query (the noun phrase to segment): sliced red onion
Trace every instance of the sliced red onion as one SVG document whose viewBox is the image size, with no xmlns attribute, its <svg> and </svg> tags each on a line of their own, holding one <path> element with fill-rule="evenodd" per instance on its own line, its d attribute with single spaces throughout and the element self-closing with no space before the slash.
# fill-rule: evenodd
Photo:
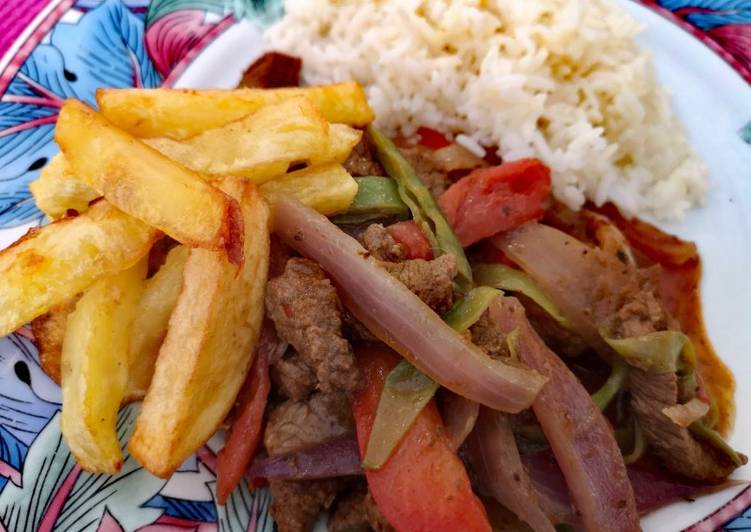
<svg viewBox="0 0 751 532">
<path fill-rule="evenodd" d="M 360 457 L 357 443 L 353 436 L 330 441 L 320 445 L 297 452 L 284 455 L 279 455 L 255 460 L 249 469 L 247 475 L 251 479 L 263 478 L 267 479 L 308 480 L 346 476 L 359 475 L 363 473 L 360 463 Z"/>
<path fill-rule="evenodd" d="M 686 428 L 693 423 L 704 417 L 708 413 L 710 408 L 709 404 L 696 397 L 684 404 L 678 404 L 663 408 L 662 412 L 676 424 L 681 427 Z"/>
<path fill-rule="evenodd" d="M 542 341 L 526 319 L 523 306 L 515 298 L 505 297 L 496 299 L 489 309 L 490 319 L 506 334 L 517 331 L 517 350 L 522 361 L 547 376 L 549 380 L 534 402 L 533 409 L 564 475 L 574 503 L 587 530 L 630 531 L 640 530 L 634 496 L 619 448 L 607 421 L 586 390 L 566 366 Z"/>
<path fill-rule="evenodd" d="M 517 515 L 518 518 L 525 522 L 536 532 L 554 532 L 555 528 L 540 506 L 537 494 L 521 461 L 514 436 L 507 415 L 482 408 L 474 430 L 467 441 L 467 449 L 469 459 L 480 486 L 484 491 Z"/>
<path fill-rule="evenodd" d="M 455 451 L 461 446 L 472 431 L 475 426 L 480 410 L 480 404 L 450 392 L 448 392 L 443 395 L 441 403 L 443 419 L 446 428 L 446 432 L 452 447 Z"/>
<path fill-rule="evenodd" d="M 443 322 L 439 316 L 401 283 L 377 265 L 366 250 L 354 239 L 344 233 L 326 218 L 293 198 L 285 197 L 277 201 L 273 218 L 274 230 L 285 242 L 302 254 L 318 262 L 337 285 L 344 304 L 374 335 L 397 351 L 419 369 L 438 383 L 458 394 L 497 410 L 514 413 L 529 407 L 546 380 L 537 372 L 503 363 L 492 359 Z"/>
</svg>

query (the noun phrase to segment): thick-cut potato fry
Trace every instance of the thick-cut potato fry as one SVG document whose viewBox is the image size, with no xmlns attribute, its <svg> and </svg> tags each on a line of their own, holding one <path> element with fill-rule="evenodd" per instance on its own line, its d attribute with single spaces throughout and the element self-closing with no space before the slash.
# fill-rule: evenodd
<svg viewBox="0 0 751 532">
<path fill-rule="evenodd" d="M 331 164 L 322 166 L 303 169 L 263 184 L 259 188 L 264 197 L 273 206 L 275 199 L 279 194 L 290 195 L 326 216 L 344 212 L 349 208 L 358 191 L 358 185 L 354 178 L 339 164 Z"/>
<path fill-rule="evenodd" d="M 227 175 L 248 177 L 257 184 L 279 175 L 286 173 L 290 165 L 296 163 L 319 163 L 326 159 L 334 146 L 330 146 L 329 124 L 305 97 L 298 97 L 265 107 L 247 117 L 219 128 L 208 130 L 185 141 L 177 141 L 167 138 L 147 139 L 148 144 L 170 158 L 197 172 L 214 176 Z M 338 127 L 337 144 L 342 144 L 341 133 Z"/>
<path fill-rule="evenodd" d="M 60 153 L 54 156 L 51 160 L 41 171 L 38 179 L 30 183 L 29 187 L 38 208 L 53 220 L 64 217 L 72 210 L 81 213 L 88 209 L 89 202 L 101 196 L 95 190 L 75 177 L 64 155 Z"/>
<path fill-rule="evenodd" d="M 0 335 L 6 335 L 56 306 L 66 302 L 87 288 L 100 277 L 113 274 L 132 266 L 147 253 L 159 234 L 157 230 L 120 211 L 104 200 L 93 205 L 82 215 L 61 220 L 31 231 L 10 247 L 0 252 L 0 323 Z"/>
<path fill-rule="evenodd" d="M 245 261 L 240 269 L 230 263 L 224 253 L 192 248 L 183 272 L 183 287 L 170 320 L 167 334 L 158 356 L 155 371 L 129 444 L 130 453 L 153 474 L 166 478 L 193 452 L 207 441 L 221 423 L 230 410 L 252 360 L 264 312 L 263 296 L 268 268 L 269 250 L 269 214 L 267 206 L 253 185 L 243 179 L 225 179 L 220 187 L 239 201 L 243 212 Z"/>
<path fill-rule="evenodd" d="M 343 163 L 347 160 L 352 151 L 362 138 L 363 132 L 343 124 L 330 124 L 330 130 L 329 151 L 325 158 L 321 157 L 320 160 L 312 160 L 311 163 L 316 164 L 328 162 Z"/>
<path fill-rule="evenodd" d="M 145 257 L 138 264 L 113 276 L 100 279 L 85 292 L 67 319 L 62 354 L 62 371 L 61 380 L 63 400 L 61 427 L 63 435 L 79 465 L 88 471 L 98 473 L 116 473 L 122 465 L 122 455 L 116 432 L 116 417 L 125 393 L 128 377 L 128 344 L 134 316 L 144 285 L 147 263 Z"/>
<path fill-rule="evenodd" d="M 170 250 L 165 262 L 156 273 L 146 281 L 146 285 L 139 303 L 133 325 L 129 348 L 129 370 L 127 391 L 125 395 L 126 401 L 139 400 L 143 398 L 151 381 L 157 356 L 167 331 L 169 320 L 182 288 L 184 267 L 188 257 L 189 249 L 184 246 L 178 246 Z"/>
<path fill-rule="evenodd" d="M 214 250 L 227 249 L 233 260 L 240 261 L 242 247 L 238 225 L 241 216 L 236 202 L 192 172 L 110 124 L 103 117 L 81 102 L 69 99 L 64 105 L 58 118 L 55 137 L 73 171 L 78 178 L 92 187 L 118 208 L 160 230 L 182 243 Z"/>
<path fill-rule="evenodd" d="M 63 343 L 68 315 L 74 310 L 79 297 L 77 295 L 73 300 L 53 307 L 46 313 L 34 319 L 31 324 L 34 341 L 38 351 L 41 367 L 50 378 L 59 385 L 61 381 L 61 360 Z"/>
<path fill-rule="evenodd" d="M 369 124 L 374 118 L 374 114 L 368 103 L 363 88 L 357 83 L 350 82 L 330 85 L 300 88 L 212 90 L 168 89 L 98 89 L 97 100 L 99 108 L 106 118 L 119 127 L 140 138 L 167 137 L 178 140 L 189 138 L 202 132 L 240 119 L 268 105 L 301 95 L 305 95 L 329 122 L 361 126 Z"/>
</svg>

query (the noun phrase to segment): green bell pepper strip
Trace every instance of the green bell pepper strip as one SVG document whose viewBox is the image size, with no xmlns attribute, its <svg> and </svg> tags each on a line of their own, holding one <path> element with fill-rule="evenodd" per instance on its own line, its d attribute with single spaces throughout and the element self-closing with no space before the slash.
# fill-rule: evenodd
<svg viewBox="0 0 751 532">
<path fill-rule="evenodd" d="M 347 212 L 333 218 L 333 222 L 339 224 L 361 224 L 378 220 L 394 219 L 399 220 L 407 219 L 409 215 L 409 209 L 400 196 L 397 183 L 391 178 L 379 176 L 368 176 L 355 178 L 358 184 L 358 191 Z"/>
<path fill-rule="evenodd" d="M 690 370 L 695 367 L 695 356 L 690 339 L 680 331 L 659 331 L 641 336 L 621 339 L 609 338 L 601 332 L 603 338 L 628 364 L 646 371 L 653 371 L 659 373 L 674 373 L 682 369 Z"/>
<path fill-rule="evenodd" d="M 375 418 L 362 465 L 366 469 L 379 469 L 384 465 L 415 419 L 434 395 L 440 386 L 404 359 L 402 360 L 389 374 L 386 378 L 377 409 Z M 458 301 L 444 317 L 445 321 L 458 332 L 463 333 L 477 321 L 497 296 L 501 295 L 500 291 L 486 287 L 480 287 L 471 290 L 462 300 Z"/>
<path fill-rule="evenodd" d="M 628 367 L 626 363 L 621 360 L 616 360 L 613 365 L 609 377 L 599 390 L 594 393 L 591 397 L 594 403 L 598 406 L 601 411 L 605 410 L 621 388 L 625 382 L 628 372 Z"/>
<path fill-rule="evenodd" d="M 738 454 L 723 438 L 720 434 L 706 425 L 702 419 L 689 425 L 689 430 L 696 438 L 704 441 L 729 458 L 735 466 L 739 467 L 745 464 L 745 463 Z"/>
<path fill-rule="evenodd" d="M 472 269 L 476 282 L 481 285 L 491 286 L 502 290 L 521 293 L 529 298 L 542 308 L 562 326 L 570 329 L 570 323 L 561 313 L 552 301 L 536 284 L 528 274 L 501 264 L 479 264 Z"/>
<path fill-rule="evenodd" d="M 415 221 L 431 244 L 434 256 L 438 256 L 449 253 L 455 256 L 457 263 L 457 274 L 456 285 L 458 293 L 465 295 L 473 286 L 472 271 L 462 246 L 429 190 L 415 173 L 411 166 L 391 140 L 372 125 L 367 130 L 370 139 L 377 152 L 379 161 L 389 175 L 397 182 L 399 193 L 403 201 L 409 208 Z"/>
</svg>

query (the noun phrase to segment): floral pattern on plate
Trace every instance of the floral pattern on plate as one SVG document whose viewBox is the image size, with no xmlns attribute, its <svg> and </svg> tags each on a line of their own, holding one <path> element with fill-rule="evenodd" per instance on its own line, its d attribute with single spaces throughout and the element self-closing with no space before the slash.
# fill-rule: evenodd
<svg viewBox="0 0 751 532">
<path fill-rule="evenodd" d="M 0 6 L 0 163 L 0 242 L 3 246 L 24 227 L 44 222 L 28 191 L 28 184 L 58 150 L 53 140 L 54 122 L 65 98 L 77 98 L 94 105 L 97 87 L 145 87 L 172 86 L 192 60 L 210 43 L 236 22 L 247 18 L 262 27 L 281 15 L 281 0 L 15 0 Z M 27 328 L 0 340 L 0 532 L 74 530 L 166 532 L 172 530 L 219 531 L 274 530 L 268 513 L 269 495 L 265 490 L 251 492 L 244 482 L 224 507 L 216 504 L 214 467 L 222 436 L 215 437 L 168 480 L 156 479 L 125 453 L 124 468 L 115 476 L 93 475 L 81 470 L 69 454 L 59 429 L 60 390 L 42 370 Z M 639 0 L 684 26 L 723 56 L 746 79 L 751 81 L 751 5 L 740 0 Z M 751 527 L 751 489 L 745 491 L 691 530 L 743 530 Z M 120 412 L 117 431 L 124 448 L 135 421 L 138 405 L 130 405 Z"/>
</svg>

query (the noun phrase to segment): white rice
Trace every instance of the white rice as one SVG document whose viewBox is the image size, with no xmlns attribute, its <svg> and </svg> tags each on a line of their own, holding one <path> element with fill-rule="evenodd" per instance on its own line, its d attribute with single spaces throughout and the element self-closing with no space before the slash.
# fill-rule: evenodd
<svg viewBox="0 0 751 532">
<path fill-rule="evenodd" d="M 500 146 L 499 155 L 506 160 L 537 156 L 552 168 L 554 195 L 573 209 L 581 207 L 587 198 L 598 204 L 612 200 L 629 214 L 644 214 L 664 219 L 680 218 L 691 205 L 703 200 L 706 169 L 689 145 L 682 127 L 673 115 L 668 97 L 655 81 L 650 56 L 634 44 L 640 25 L 628 14 L 608 0 L 286 0 L 286 16 L 265 34 L 269 47 L 303 57 L 303 80 L 312 84 L 355 79 L 365 85 L 380 127 L 410 136 L 422 125 L 453 135 L 463 133 L 463 146 Z"/>
</svg>

